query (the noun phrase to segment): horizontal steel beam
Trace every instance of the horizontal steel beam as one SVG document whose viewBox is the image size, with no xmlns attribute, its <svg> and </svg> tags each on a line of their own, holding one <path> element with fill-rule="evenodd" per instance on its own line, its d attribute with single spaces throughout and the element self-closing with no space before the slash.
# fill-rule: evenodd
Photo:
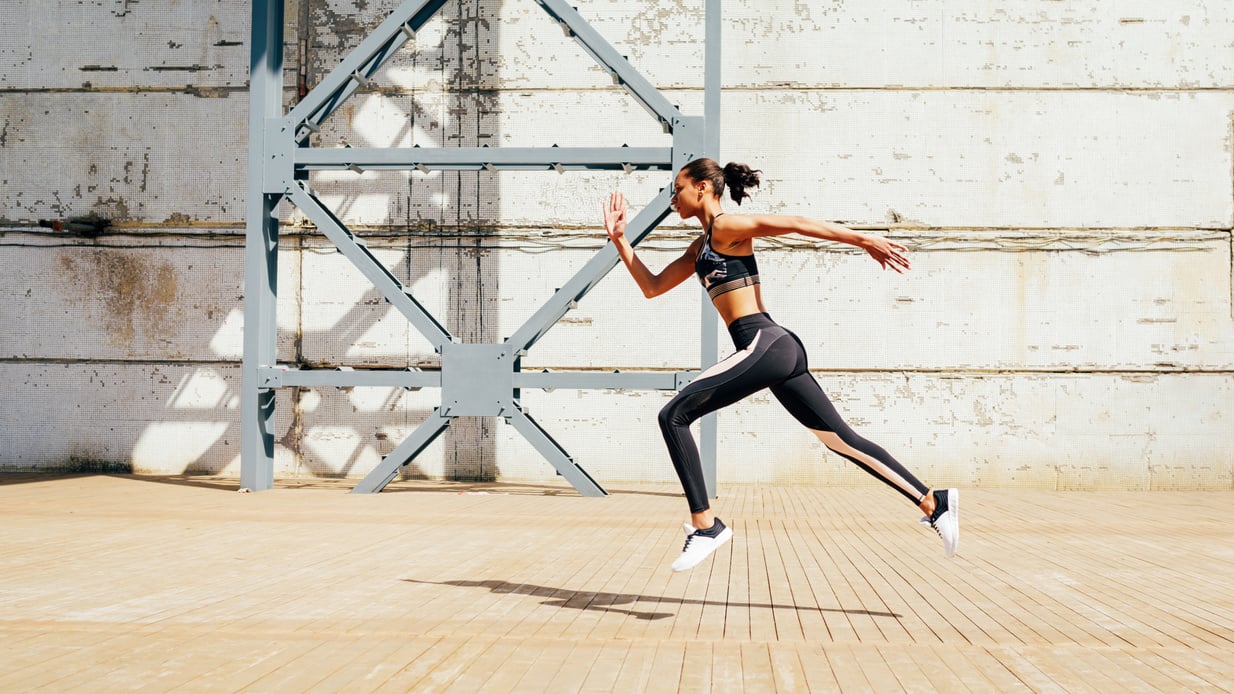
<svg viewBox="0 0 1234 694">
<path fill-rule="evenodd" d="M 273 366 L 259 369 L 258 380 L 260 388 L 267 389 L 290 387 L 335 387 L 339 388 L 362 387 L 398 387 L 412 389 L 442 387 L 441 370 L 401 369 L 301 369 L 293 367 Z M 697 376 L 697 371 L 661 372 L 637 371 L 628 372 L 516 371 L 513 375 L 513 388 L 565 389 L 678 390 Z"/>
<path fill-rule="evenodd" d="M 261 388 L 302 387 L 395 387 L 410 388 L 441 387 L 441 371 L 422 371 L 417 369 L 391 370 L 372 369 L 366 370 L 338 369 L 302 369 L 276 366 L 259 369 L 259 382 Z"/>
<path fill-rule="evenodd" d="M 522 371 L 514 373 L 514 384 L 515 388 L 566 389 L 658 390 L 678 390 L 696 376 L 697 372 L 545 372 Z"/>
<path fill-rule="evenodd" d="M 409 170 L 413 169 L 460 170 L 546 170 L 556 168 L 560 170 L 670 170 L 672 166 L 672 148 L 636 147 L 457 147 L 358 148 L 354 147 L 300 148 L 294 150 L 294 167 L 300 170 L 359 169 Z"/>
</svg>

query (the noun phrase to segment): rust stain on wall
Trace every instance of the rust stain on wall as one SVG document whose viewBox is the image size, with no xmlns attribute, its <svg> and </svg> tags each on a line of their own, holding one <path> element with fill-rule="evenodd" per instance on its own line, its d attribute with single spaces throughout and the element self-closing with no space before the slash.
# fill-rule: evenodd
<svg viewBox="0 0 1234 694">
<path fill-rule="evenodd" d="M 177 272 L 171 263 L 147 259 L 136 253 L 113 250 L 93 250 L 80 254 L 75 251 L 62 253 L 59 265 L 66 276 L 66 285 L 98 297 L 103 307 L 102 321 L 113 345 L 132 345 L 139 330 L 148 337 L 155 339 L 162 334 L 169 334 L 180 311 L 177 307 L 179 296 Z"/>
</svg>

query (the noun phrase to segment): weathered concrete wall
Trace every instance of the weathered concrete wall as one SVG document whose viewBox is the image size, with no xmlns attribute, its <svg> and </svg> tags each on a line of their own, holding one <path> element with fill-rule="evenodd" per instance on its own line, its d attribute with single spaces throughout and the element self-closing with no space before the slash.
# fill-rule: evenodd
<svg viewBox="0 0 1234 694">
<path fill-rule="evenodd" d="M 1104 3 L 962 2 L 797 3 L 725 1 L 723 155 L 764 169 L 764 184 L 742 210 L 813 215 L 888 234 L 912 247 L 913 272 L 893 276 L 849 249 L 792 240 L 760 242 L 766 297 L 774 316 L 803 337 L 817 377 L 853 424 L 934 483 L 1065 488 L 1230 488 L 1234 483 L 1234 245 L 1234 4 L 1212 0 Z M 99 464 L 156 472 L 238 472 L 249 3 L 237 0 L 149 2 L 21 1 L 7 5 L 0 66 L 0 379 L 0 468 L 52 468 Z M 639 204 L 669 181 L 663 174 L 315 174 L 314 187 L 457 336 L 488 343 L 508 336 L 600 246 L 599 202 L 615 187 Z M 377 78 L 381 90 L 357 94 L 323 129 L 317 144 L 456 146 L 668 145 L 669 140 L 531 1 L 455 0 Z M 317 366 L 435 366 L 433 350 L 295 210 L 287 206 L 279 272 L 279 359 Z M 690 286 L 648 303 L 619 269 L 529 353 L 525 369 L 691 369 L 698 355 L 699 292 Z M 280 390 L 276 475 L 363 475 L 438 403 L 437 391 Z M 601 482 L 673 479 L 654 421 L 664 392 L 525 391 L 532 414 Z M 578 9 L 683 110 L 701 111 L 702 3 L 584 0 Z M 865 474 L 823 450 L 768 397 L 758 396 L 721 414 L 720 481 L 870 485 Z M 287 3 L 286 101 L 315 82 L 389 12 L 395 1 L 293 0 Z M 408 472 L 417 476 L 548 480 L 554 472 L 516 432 L 491 420 L 459 420 Z M 658 268 L 683 250 L 696 230 L 673 221 L 648 240 L 643 258 Z M 40 228 L 36 222 L 92 214 L 113 222 L 96 238 Z"/>
</svg>

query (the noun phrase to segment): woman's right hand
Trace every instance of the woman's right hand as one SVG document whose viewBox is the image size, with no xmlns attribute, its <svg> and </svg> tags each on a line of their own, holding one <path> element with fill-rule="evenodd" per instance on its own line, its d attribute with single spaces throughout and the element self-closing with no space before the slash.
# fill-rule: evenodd
<svg viewBox="0 0 1234 694">
<path fill-rule="evenodd" d="M 607 205 L 602 205 L 606 230 L 608 236 L 615 244 L 624 238 L 627 220 L 627 207 L 623 193 L 613 191 Z"/>
</svg>

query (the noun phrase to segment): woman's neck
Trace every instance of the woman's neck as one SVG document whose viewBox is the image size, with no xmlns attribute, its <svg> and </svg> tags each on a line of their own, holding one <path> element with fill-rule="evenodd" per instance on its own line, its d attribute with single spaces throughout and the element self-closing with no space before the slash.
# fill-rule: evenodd
<svg viewBox="0 0 1234 694">
<path fill-rule="evenodd" d="M 703 210 L 699 214 L 697 218 L 705 231 L 710 231 L 716 217 L 725 213 L 718 202 L 717 203 L 705 205 Z"/>
</svg>

